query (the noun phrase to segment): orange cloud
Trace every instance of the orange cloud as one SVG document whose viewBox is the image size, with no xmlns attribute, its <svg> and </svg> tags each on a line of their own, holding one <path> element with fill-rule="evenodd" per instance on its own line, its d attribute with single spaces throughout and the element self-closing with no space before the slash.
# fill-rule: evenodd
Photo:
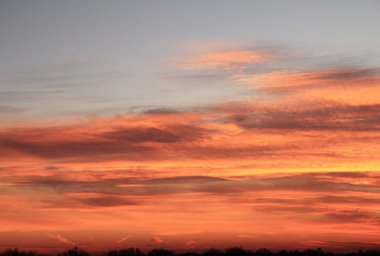
<svg viewBox="0 0 380 256">
<path fill-rule="evenodd" d="M 240 69 L 246 66 L 257 62 L 261 62 L 266 60 L 270 57 L 266 54 L 261 52 L 256 51 L 240 50 L 233 51 L 223 51 L 211 52 L 203 54 L 198 56 L 192 57 L 182 63 L 182 67 L 188 69 L 214 69 L 231 70 L 235 70 Z"/>
<path fill-rule="evenodd" d="M 150 239 L 153 243 L 158 244 L 160 244 L 164 242 L 164 241 L 161 237 L 157 236 L 155 236 Z"/>
<path fill-rule="evenodd" d="M 187 241 L 185 244 L 186 247 L 190 248 L 194 248 L 197 243 L 196 241 Z"/>
<path fill-rule="evenodd" d="M 129 240 L 130 236 L 127 236 L 123 237 L 118 240 L 117 239 L 117 243 L 123 243 Z"/>
<path fill-rule="evenodd" d="M 30 167 L 20 167 L 11 175 L 14 180 L 24 176 L 33 165 L 51 165 L 52 160 L 61 168 L 81 170 L 91 169 L 95 176 L 97 169 L 130 170 L 127 172 L 140 175 L 163 172 L 167 173 L 180 171 L 183 175 L 203 173 L 203 168 L 210 172 L 227 175 L 238 172 L 240 174 L 261 169 L 276 171 L 293 168 L 308 168 L 316 164 L 321 168 L 343 168 L 342 159 L 347 163 L 355 163 L 363 168 L 376 169 L 378 144 L 377 132 L 380 126 L 379 105 L 373 104 L 356 106 L 331 102 L 282 104 L 278 103 L 267 104 L 250 101 L 238 102 L 199 108 L 197 114 L 181 113 L 147 113 L 122 117 L 97 119 L 73 125 L 14 128 L 3 129 L 0 135 L 0 156 L 9 167 L 11 162 L 17 159 L 18 163 Z M 93 203 L 110 202 L 123 204 L 125 199 L 107 198 L 86 199 L 89 204 Z M 53 170 L 34 168 L 33 174 L 42 177 Z M 142 166 L 141 172 L 133 169 L 137 166 Z M 79 173 L 73 173 L 70 178 L 79 177 Z M 53 173 L 64 175 L 57 170 Z M 70 176 L 66 171 L 65 178 Z M 350 167 L 344 166 L 344 170 Z"/>
<path fill-rule="evenodd" d="M 354 105 L 379 104 L 380 73 L 378 69 L 331 69 L 333 70 L 313 71 L 275 71 L 251 76 L 247 75 L 237 75 L 234 79 L 236 82 L 248 85 L 248 87 L 262 90 L 269 93 L 283 97 L 287 97 L 289 101 L 303 100 L 311 102 L 326 101 L 331 101 Z"/>
<path fill-rule="evenodd" d="M 59 234 L 55 235 L 48 233 L 47 233 L 49 237 L 50 237 L 62 243 L 67 244 L 71 246 L 76 246 L 76 243 L 65 238 L 60 235 Z"/>
<path fill-rule="evenodd" d="M 380 103 L 377 97 L 378 73 L 376 69 L 289 71 L 273 71 L 253 76 L 247 67 L 268 57 L 251 51 L 231 51 L 206 54 L 189 60 L 187 68 L 224 70 L 234 82 L 248 84 L 248 97 L 238 100 L 188 108 L 182 112 L 166 109 L 152 109 L 142 113 L 113 117 L 95 118 L 77 123 L 13 126 L 2 127 L 0 134 L 0 206 L 2 210 L 0 221 L 0 246 L 12 244 L 24 232 L 51 238 L 65 245 L 88 244 L 92 250 L 108 249 L 111 245 L 122 246 L 125 241 L 146 249 L 163 243 L 171 248 L 210 247 L 245 245 L 271 248 L 293 246 L 306 247 L 315 244 L 332 247 L 330 239 L 333 235 L 335 244 L 347 246 L 347 241 L 355 241 L 358 246 L 367 246 L 377 241 L 380 230 L 380 180 L 379 176 L 380 136 Z M 41 239 L 35 243 L 42 247 L 52 244 Z M 88 239 L 90 233 L 101 244 Z M 29 243 L 19 239 L 25 246 Z"/>
<path fill-rule="evenodd" d="M 34 229 L 24 224 L 21 230 L 34 230 L 37 237 L 41 229 L 48 230 L 50 238 L 73 247 L 75 243 L 61 235 L 53 235 L 61 230 L 80 244 L 91 244 L 87 238 L 89 230 L 97 243 L 90 246 L 91 250 L 114 245 L 115 241 L 128 241 L 138 247 L 144 248 L 163 243 L 171 249 L 196 246 L 192 241 L 201 241 L 202 246 L 232 246 L 238 243 L 250 248 L 254 246 L 274 248 L 285 246 L 290 242 L 294 246 L 306 246 L 311 241 L 330 241 L 331 233 L 335 233 L 336 242 L 349 241 L 353 239 L 358 242 L 373 241 L 380 230 L 379 200 L 380 186 L 380 175 L 372 172 L 360 172 L 338 173 L 318 172 L 316 173 L 276 174 L 229 178 L 205 177 L 179 177 L 152 179 L 137 179 L 125 178 L 106 180 L 74 182 L 48 183 L 42 180 L 35 180 L 31 183 L 21 182 L 12 186 L 18 191 L 11 193 L 27 201 L 34 200 L 23 215 L 25 223 L 32 221 L 39 224 Z M 93 198 L 95 192 L 100 196 L 127 196 L 140 203 L 133 205 L 125 205 L 112 208 L 101 204 L 91 208 L 83 208 L 79 205 L 70 203 L 73 198 Z M 0 236 L 4 242 L 10 244 L 11 234 L 8 228 L 15 228 L 11 223 L 6 224 L 5 220 L 22 221 L 17 213 L 27 204 L 17 199 L 18 204 L 9 204 L 2 213 L 4 217 L 0 221 L 2 229 Z M 140 184 L 140 186 L 121 187 L 117 184 Z M 46 242 L 36 240 L 35 246 L 46 246 Z M 56 226 L 49 225 L 49 220 L 56 222 L 56 218 L 61 220 Z M 127 229 L 131 236 L 120 238 Z M 151 233 L 160 235 L 146 237 Z M 82 234 L 76 230 L 84 230 Z M 147 245 L 146 241 L 152 242 Z"/>
</svg>

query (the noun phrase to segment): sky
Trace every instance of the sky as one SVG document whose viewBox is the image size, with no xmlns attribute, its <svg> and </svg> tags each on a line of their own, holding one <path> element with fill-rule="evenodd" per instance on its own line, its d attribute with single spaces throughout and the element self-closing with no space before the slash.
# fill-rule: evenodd
<svg viewBox="0 0 380 256">
<path fill-rule="evenodd" d="M 320 248 L 336 251 L 380 248 L 380 36 L 378 32 L 380 3 L 376 1 L 239 1 L 147 1 L 1 0 L 0 8 L 0 249 L 15 247 L 44 252 L 58 252 L 75 246 L 90 251 L 137 247 L 147 250 L 160 247 L 183 251 L 240 246 L 250 249 L 287 249 Z"/>
</svg>

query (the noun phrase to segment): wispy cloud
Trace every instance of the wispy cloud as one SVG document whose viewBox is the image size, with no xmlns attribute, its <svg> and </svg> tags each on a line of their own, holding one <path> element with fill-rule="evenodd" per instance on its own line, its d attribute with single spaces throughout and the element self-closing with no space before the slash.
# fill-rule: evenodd
<svg viewBox="0 0 380 256">
<path fill-rule="evenodd" d="M 71 246 L 76 243 L 54 233 L 67 229 L 94 230 L 120 230 L 109 242 L 113 244 L 138 241 L 145 246 L 170 245 L 175 244 L 191 248 L 198 244 L 214 246 L 210 237 L 224 239 L 223 234 L 229 235 L 226 241 L 258 241 L 261 245 L 287 244 L 292 237 L 301 247 L 310 243 L 328 243 L 332 233 L 337 232 L 337 244 L 359 237 L 358 243 L 370 242 L 380 230 L 379 200 L 380 188 L 379 167 L 380 133 L 379 69 L 373 68 L 310 67 L 297 69 L 286 69 L 272 64 L 284 60 L 275 58 L 267 51 L 243 49 L 206 51 L 183 61 L 180 66 L 182 73 L 202 79 L 203 72 L 211 72 L 231 86 L 239 88 L 245 97 L 178 109 L 141 107 L 132 113 L 111 117 L 95 117 L 66 124 L 60 123 L 35 124 L 1 127 L 0 133 L 1 185 L 0 207 L 5 210 L 0 227 L 32 230 L 45 228 L 52 239 Z M 26 215 L 19 214 L 25 207 L 30 210 Z M 125 236 L 125 227 L 131 235 Z"/>
<path fill-rule="evenodd" d="M 117 243 L 122 243 L 127 242 L 130 238 L 130 236 L 126 236 L 124 237 L 123 237 L 118 240 L 117 239 Z"/>
<path fill-rule="evenodd" d="M 56 235 L 49 233 L 47 233 L 48 236 L 62 243 L 72 246 L 76 246 L 76 243 L 58 234 Z"/>
<path fill-rule="evenodd" d="M 162 238 L 158 236 L 155 236 L 151 238 L 150 241 L 156 244 L 160 244 L 164 243 L 164 240 Z"/>
<path fill-rule="evenodd" d="M 263 52 L 247 50 L 228 50 L 224 51 L 218 51 L 206 53 L 196 56 L 194 56 L 182 62 L 182 67 L 189 69 L 213 69 L 234 70 L 243 68 L 248 65 L 258 62 L 264 61 L 270 57 L 267 54 Z"/>
</svg>

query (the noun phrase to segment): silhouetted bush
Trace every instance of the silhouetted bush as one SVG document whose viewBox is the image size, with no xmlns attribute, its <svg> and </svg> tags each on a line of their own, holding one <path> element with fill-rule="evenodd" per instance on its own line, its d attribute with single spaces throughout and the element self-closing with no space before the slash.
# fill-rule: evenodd
<svg viewBox="0 0 380 256">
<path fill-rule="evenodd" d="M 112 250 L 107 253 L 108 256 L 143 256 L 144 254 L 140 249 L 136 248 L 127 248 L 129 249 L 116 250 Z"/>
<path fill-rule="evenodd" d="M 173 252 L 162 248 L 160 249 L 154 249 L 150 251 L 149 251 L 147 255 L 150 256 L 173 256 L 174 254 Z"/>
<path fill-rule="evenodd" d="M 90 253 L 87 252 L 76 247 L 74 248 L 64 252 L 61 254 L 58 255 L 60 256 L 90 256 Z"/>
<path fill-rule="evenodd" d="M 248 251 L 243 249 L 244 248 L 236 247 L 231 247 L 233 248 L 229 248 L 225 250 L 225 254 L 231 256 L 244 256 L 248 255 Z"/>
<path fill-rule="evenodd" d="M 223 256 L 224 254 L 224 252 L 218 249 L 212 248 L 209 249 L 205 251 L 204 251 L 203 255 L 206 256 Z"/>
<path fill-rule="evenodd" d="M 177 256 L 199 256 L 203 255 L 197 252 L 184 252 L 186 253 L 181 253 L 175 255 Z"/>
<path fill-rule="evenodd" d="M 212 248 L 204 251 L 203 253 L 193 252 L 175 253 L 172 251 L 164 249 L 153 249 L 146 254 L 137 248 L 130 248 L 118 250 L 112 250 L 102 255 L 105 256 L 380 256 L 380 250 L 367 250 L 365 251 L 361 250 L 356 252 L 344 253 L 340 253 L 326 252 L 319 248 L 315 249 L 308 249 L 303 251 L 293 250 L 282 250 L 277 252 L 273 252 L 267 249 L 260 249 L 256 251 L 245 250 L 245 249 L 238 247 L 232 247 L 234 248 L 229 248 L 223 251 L 221 250 Z M 0 256 L 44 256 L 44 255 L 29 251 L 20 250 L 16 248 L 17 249 L 8 249 L 1 253 Z M 91 254 L 76 247 L 74 248 L 59 254 L 56 256 L 91 256 Z"/>
<path fill-rule="evenodd" d="M 262 249 L 258 249 L 255 253 L 256 256 L 272 256 L 273 254 L 271 251 L 265 248 L 260 248 Z"/>
<path fill-rule="evenodd" d="M 4 256 L 37 256 L 37 253 L 30 251 L 21 251 L 16 248 L 14 249 L 9 249 L 5 250 L 2 254 Z"/>
</svg>

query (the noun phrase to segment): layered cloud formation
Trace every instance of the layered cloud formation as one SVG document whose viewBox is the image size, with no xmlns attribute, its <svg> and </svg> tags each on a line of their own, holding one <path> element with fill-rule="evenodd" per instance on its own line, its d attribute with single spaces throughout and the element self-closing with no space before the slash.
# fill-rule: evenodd
<svg viewBox="0 0 380 256">
<path fill-rule="evenodd" d="M 176 109 L 168 108 L 147 108 L 137 113 L 116 116 L 90 117 L 85 120 L 55 123 L 2 126 L 0 133 L 0 199 L 1 212 L 0 227 L 1 247 L 16 246 L 57 249 L 76 245 L 95 250 L 129 245 L 150 248 L 158 245 L 181 249 L 239 245 L 252 248 L 265 247 L 275 248 L 316 246 L 342 250 L 353 248 L 372 248 L 379 245 L 378 235 L 380 231 L 380 178 L 379 173 L 380 141 L 380 70 L 373 67 L 308 67 L 297 69 L 300 57 L 259 49 L 242 48 L 217 50 L 197 54 L 179 62 L 177 68 L 187 79 L 184 83 L 211 76 L 241 90 L 241 96 L 213 103 Z M 20 241 L 22 234 L 33 239 Z"/>
</svg>

